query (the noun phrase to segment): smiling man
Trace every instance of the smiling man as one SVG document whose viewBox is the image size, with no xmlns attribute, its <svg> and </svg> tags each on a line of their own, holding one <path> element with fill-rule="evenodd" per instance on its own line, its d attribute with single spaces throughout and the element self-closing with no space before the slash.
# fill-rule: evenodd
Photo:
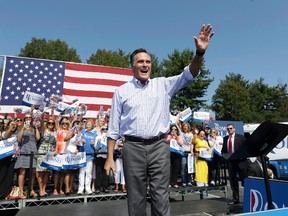
<svg viewBox="0 0 288 216">
<path fill-rule="evenodd" d="M 203 61 L 203 56 L 214 33 L 210 24 L 202 26 L 198 37 L 194 37 L 196 48 L 196 52 L 190 65 L 186 67 L 182 73 L 176 76 L 165 78 L 165 77 L 150 79 L 151 71 L 151 55 L 143 48 L 137 49 L 130 55 L 130 61 L 134 76 L 132 80 L 118 88 L 113 95 L 109 127 L 107 134 L 108 140 L 108 153 L 105 168 L 107 176 L 111 168 L 115 174 L 115 167 L 113 159 L 113 154 L 116 141 L 121 137 L 125 137 L 123 152 L 123 156 L 124 172 L 127 190 L 128 200 L 128 210 L 130 216 L 142 216 L 146 215 L 146 206 L 147 186 L 149 183 L 151 200 L 151 215 L 170 215 L 169 194 L 170 164 L 170 156 L 169 145 L 164 137 L 169 131 L 170 114 L 169 110 L 170 106 L 170 100 L 176 92 L 196 80 Z"/>
</svg>

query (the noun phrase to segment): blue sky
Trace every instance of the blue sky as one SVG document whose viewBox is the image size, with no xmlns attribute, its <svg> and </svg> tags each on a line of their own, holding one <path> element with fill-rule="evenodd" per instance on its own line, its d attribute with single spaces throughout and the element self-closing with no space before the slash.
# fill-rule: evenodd
<svg viewBox="0 0 288 216">
<path fill-rule="evenodd" d="M 177 49 L 181 51 L 187 48 L 195 50 L 193 36 L 198 34 L 201 24 L 212 23 L 215 33 L 205 57 L 206 61 L 206 69 L 210 69 L 211 75 L 215 80 L 209 87 L 206 98 L 210 104 L 211 98 L 219 84 L 220 80 L 224 80 L 226 75 L 230 72 L 242 74 L 244 78 L 252 82 L 261 77 L 265 78 L 264 83 L 274 86 L 280 83 L 288 83 L 288 77 L 287 73 L 288 63 L 287 55 L 288 49 L 288 15 L 287 11 L 288 5 L 288 0 L 190 0 L 148 0 L 144 1 L 128 0 L 119 1 L 115 0 L 96 1 L 92 0 L 77 0 L 61 1 L 57 0 L 41 1 L 37 0 L 17 1 L 13 0 L 1 2 L 1 14 L 0 55 L 17 55 L 27 42 L 31 41 L 32 37 L 54 40 L 59 39 L 67 42 L 70 48 L 75 48 L 80 56 L 83 63 L 98 49 L 114 50 L 121 49 L 128 53 L 139 47 L 144 47 L 154 54 L 161 60 Z"/>
</svg>

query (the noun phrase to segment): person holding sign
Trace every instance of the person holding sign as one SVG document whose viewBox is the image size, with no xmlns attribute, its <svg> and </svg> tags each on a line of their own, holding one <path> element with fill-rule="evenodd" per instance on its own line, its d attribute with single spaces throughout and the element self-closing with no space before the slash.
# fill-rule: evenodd
<svg viewBox="0 0 288 216">
<path fill-rule="evenodd" d="M 10 191 L 12 186 L 14 174 L 14 168 L 16 159 L 11 154 L 10 156 L 4 157 L 0 157 L 0 199 L 2 199 L 6 198 Z M 13 121 L 10 121 L 7 126 L 7 130 L 3 132 L 2 137 L 3 135 L 3 141 L 0 141 L 2 143 L 11 137 L 14 141 L 13 142 L 17 140 L 17 134 L 18 130 L 17 127 L 17 123 Z M 2 120 L 2 125 L 4 122 L 2 118 L 0 121 Z M 13 145 L 15 145 L 14 142 Z"/>
<path fill-rule="evenodd" d="M 172 152 L 171 150 L 170 156 L 171 166 L 170 181 L 170 185 L 174 188 L 178 188 L 177 182 L 178 178 L 178 174 L 180 170 L 182 154 L 184 154 L 182 147 L 183 145 L 183 140 L 178 129 L 174 124 L 170 129 L 170 133 L 167 138 L 167 140 L 170 144 L 170 146 L 177 146 L 177 149 L 179 149 L 179 152 Z"/>
<path fill-rule="evenodd" d="M 97 152 L 97 155 L 95 159 L 96 171 L 96 176 L 95 193 L 98 194 L 102 191 L 105 193 L 109 193 L 108 187 L 109 185 L 108 179 L 109 179 L 104 169 L 104 165 L 106 161 L 107 155 L 107 137 L 106 133 L 109 125 L 105 124 L 101 127 L 101 134 L 99 134 L 96 138 L 96 143 L 95 148 Z"/>
<path fill-rule="evenodd" d="M 221 152 L 223 144 L 223 137 L 218 134 L 218 130 L 216 128 L 212 128 L 212 131 L 210 136 L 208 136 L 208 142 L 210 147 L 213 148 L 213 157 L 212 161 L 208 162 L 209 172 L 210 185 L 215 186 L 215 184 L 219 184 L 220 180 L 220 175 L 221 161 L 222 157 L 221 156 Z"/>
<path fill-rule="evenodd" d="M 39 154 L 37 160 L 37 165 L 36 169 L 37 177 L 39 188 L 39 196 L 42 197 L 47 195 L 46 188 L 46 187 L 50 173 L 50 171 L 46 168 L 42 166 L 41 165 L 42 162 L 45 156 L 48 152 L 55 152 L 56 144 L 56 128 L 55 121 L 53 118 L 49 118 L 45 126 L 44 121 L 44 119 L 42 119 L 41 130 L 41 138 L 39 147 L 38 152 Z M 58 185 L 58 175 L 55 171 L 54 174 L 54 185 Z M 54 193 L 58 192 L 54 189 Z"/>
<path fill-rule="evenodd" d="M 196 185 L 199 187 L 204 186 L 208 186 L 208 165 L 206 160 L 200 159 L 199 158 L 200 151 L 210 150 L 210 148 L 207 141 L 205 139 L 205 132 L 202 128 L 197 135 L 198 136 L 194 136 L 192 141 L 194 145 L 196 157 L 195 164 L 195 177 Z"/>
</svg>

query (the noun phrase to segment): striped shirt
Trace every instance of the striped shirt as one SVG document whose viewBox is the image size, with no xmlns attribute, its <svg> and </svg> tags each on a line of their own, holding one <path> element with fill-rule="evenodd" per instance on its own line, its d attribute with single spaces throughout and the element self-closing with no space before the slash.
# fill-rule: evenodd
<svg viewBox="0 0 288 216">
<path fill-rule="evenodd" d="M 116 140 L 125 135 L 139 137 L 146 139 L 166 133 L 169 131 L 170 121 L 170 102 L 173 95 L 179 90 L 190 84 L 197 79 L 197 77 L 193 78 L 188 65 L 181 74 L 176 76 L 166 78 L 164 77 L 156 78 L 147 80 L 144 86 L 134 77 L 129 81 L 115 90 L 112 100 L 112 104 L 109 122 L 109 128 L 107 134 L 109 138 Z"/>
</svg>

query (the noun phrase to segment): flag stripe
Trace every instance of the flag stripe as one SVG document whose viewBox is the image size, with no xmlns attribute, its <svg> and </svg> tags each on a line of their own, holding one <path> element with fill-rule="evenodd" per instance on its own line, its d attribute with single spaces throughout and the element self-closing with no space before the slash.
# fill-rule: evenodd
<svg viewBox="0 0 288 216">
<path fill-rule="evenodd" d="M 82 90 L 81 92 L 77 90 L 71 89 L 63 89 L 63 95 L 67 96 L 70 95 L 71 97 L 74 96 L 78 98 L 80 96 L 86 95 L 84 96 L 88 98 L 94 97 L 101 98 L 112 98 L 113 96 L 113 92 L 109 92 L 93 91 L 88 91 L 88 90 L 86 91 Z"/>
<path fill-rule="evenodd" d="M 132 73 L 131 69 L 121 68 L 112 67 L 95 65 L 88 65 L 72 63 L 67 63 L 66 66 L 66 70 L 72 70 L 82 72 L 86 71 L 87 72 L 94 72 L 98 73 L 100 72 L 110 74 L 115 74 L 119 75 L 120 74 L 130 76 L 132 75 Z"/>
<path fill-rule="evenodd" d="M 75 77 L 65 76 L 64 79 L 65 82 L 85 84 L 102 85 L 120 86 L 126 82 L 115 80 L 109 80 L 101 79 L 97 79 L 82 77 Z"/>
</svg>

